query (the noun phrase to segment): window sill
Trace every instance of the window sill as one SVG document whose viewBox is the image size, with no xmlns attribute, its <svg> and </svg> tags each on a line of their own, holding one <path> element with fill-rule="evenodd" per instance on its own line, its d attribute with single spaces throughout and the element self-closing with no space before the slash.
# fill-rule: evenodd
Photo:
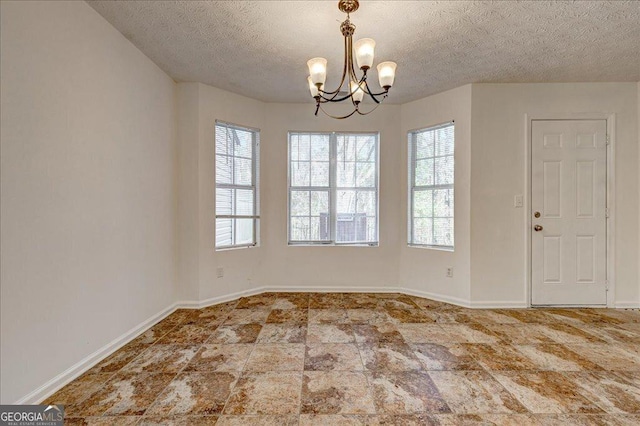
<svg viewBox="0 0 640 426">
<path fill-rule="evenodd" d="M 245 245 L 231 246 L 227 247 L 215 248 L 216 253 L 217 252 L 232 251 L 246 249 L 250 249 L 259 247 L 260 246 L 256 244 L 252 244 L 250 245 Z"/>
<path fill-rule="evenodd" d="M 379 243 L 360 243 L 346 244 L 324 243 L 313 243 L 299 242 L 301 243 L 295 242 L 290 242 L 286 245 L 289 247 L 365 247 L 374 248 L 379 247 Z"/>
<path fill-rule="evenodd" d="M 426 245 L 410 244 L 406 245 L 410 248 L 425 249 L 429 249 L 438 251 L 449 252 L 453 253 L 456 249 L 454 247 L 436 246 Z"/>
</svg>

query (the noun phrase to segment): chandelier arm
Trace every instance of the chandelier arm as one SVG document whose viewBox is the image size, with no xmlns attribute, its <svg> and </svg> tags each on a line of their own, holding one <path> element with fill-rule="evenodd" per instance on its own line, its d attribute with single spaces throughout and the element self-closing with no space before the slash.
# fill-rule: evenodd
<svg viewBox="0 0 640 426">
<path fill-rule="evenodd" d="M 380 102 L 377 98 L 371 91 L 366 80 L 365 79 L 364 84 L 366 88 L 366 92 L 370 97 L 376 104 L 379 104 Z"/>
<path fill-rule="evenodd" d="M 335 100 L 335 96 L 331 98 L 327 98 L 321 95 L 320 96 L 322 100 L 321 99 L 320 103 L 339 102 L 349 99 L 352 95 L 352 94 L 350 91 L 348 94 L 340 98 L 336 99 Z"/>
<path fill-rule="evenodd" d="M 348 65 L 347 65 L 349 68 L 350 74 L 354 82 L 358 82 L 358 87 L 362 82 L 364 80 L 366 80 L 366 71 L 364 72 L 363 77 L 359 79 L 357 78 L 353 64 L 353 54 L 352 37 L 350 36 L 347 38 L 349 39 L 348 46 Z"/>
<path fill-rule="evenodd" d="M 319 105 L 318 104 L 318 108 L 326 115 L 331 118 L 336 119 L 345 119 L 350 117 L 355 114 L 358 110 L 356 109 L 347 115 L 343 116 L 334 116 L 330 114 L 329 114 Z"/>
<path fill-rule="evenodd" d="M 366 89 L 366 93 L 377 103 L 381 103 L 388 95 L 388 90 L 386 90 L 382 92 L 377 93 L 373 93 L 370 89 L 367 82 L 366 81 L 364 82 Z M 378 100 L 378 96 L 383 96 L 382 100 Z"/>
<path fill-rule="evenodd" d="M 348 41 L 346 36 L 345 39 L 345 51 L 344 56 L 343 71 L 340 83 L 336 90 L 329 92 L 319 89 L 319 93 L 323 99 L 327 101 L 336 102 L 346 99 L 351 95 L 342 99 L 336 100 L 335 99 L 339 94 L 340 90 L 344 84 L 345 78 L 348 72 L 348 67 L 347 63 L 348 59 Z M 329 95 L 328 97 L 322 96 L 323 95 Z"/>
<path fill-rule="evenodd" d="M 366 93 L 372 97 L 375 97 L 383 95 L 388 95 L 388 90 L 384 90 L 381 92 L 376 93 L 372 92 L 366 81 L 364 82 L 367 90 L 366 89 Z"/>
<path fill-rule="evenodd" d="M 380 103 L 377 103 L 371 110 L 367 112 L 363 112 L 358 109 L 355 110 L 354 113 L 356 112 L 360 115 L 367 115 L 371 113 L 377 109 L 380 105 Z"/>
</svg>

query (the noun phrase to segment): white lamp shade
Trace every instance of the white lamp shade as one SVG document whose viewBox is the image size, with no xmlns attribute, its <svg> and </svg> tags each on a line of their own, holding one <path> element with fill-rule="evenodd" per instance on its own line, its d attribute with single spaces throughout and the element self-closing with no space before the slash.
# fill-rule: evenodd
<svg viewBox="0 0 640 426">
<path fill-rule="evenodd" d="M 314 84 L 310 76 L 308 78 L 309 89 L 312 97 L 320 96 L 319 95 L 319 91 L 318 87 Z M 325 85 L 321 85 L 320 89 L 323 90 L 324 86 Z"/>
<path fill-rule="evenodd" d="M 369 38 L 365 38 L 359 40 L 355 42 L 354 46 L 357 64 L 358 64 L 358 67 L 362 69 L 363 67 L 370 68 L 372 67 L 374 60 L 375 41 Z"/>
<path fill-rule="evenodd" d="M 312 58 L 307 63 L 309 70 L 310 77 L 313 84 L 324 84 L 326 80 L 326 74 L 327 60 L 324 58 Z"/>
<path fill-rule="evenodd" d="M 394 82 L 397 64 L 393 62 L 388 61 L 380 63 L 377 67 L 380 87 L 387 88 L 392 86 Z"/>
<path fill-rule="evenodd" d="M 350 81 L 350 87 L 352 95 L 351 95 L 354 101 L 357 102 L 361 102 L 363 98 L 364 94 L 364 92 L 357 82 Z"/>
</svg>

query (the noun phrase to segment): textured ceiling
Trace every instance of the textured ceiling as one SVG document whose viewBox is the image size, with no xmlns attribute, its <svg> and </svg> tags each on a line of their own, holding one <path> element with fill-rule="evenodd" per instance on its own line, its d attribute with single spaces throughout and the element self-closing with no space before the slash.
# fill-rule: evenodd
<svg viewBox="0 0 640 426">
<path fill-rule="evenodd" d="M 376 39 L 376 64 L 384 60 L 392 60 L 398 63 L 397 78 L 387 102 L 402 103 L 472 82 L 557 82 L 640 81 L 640 1 L 576 2 L 518 2 L 508 1 L 488 2 L 372 1 L 360 0 L 360 9 L 350 17 L 357 28 L 354 40 L 365 37 Z M 338 24 L 346 17 L 337 8 L 337 1 L 87 1 L 94 8 L 176 81 L 197 81 L 268 102 L 311 102 L 306 83 L 306 60 L 321 55 L 329 60 L 327 89 L 336 84 L 342 67 L 343 43 Z"/>
</svg>

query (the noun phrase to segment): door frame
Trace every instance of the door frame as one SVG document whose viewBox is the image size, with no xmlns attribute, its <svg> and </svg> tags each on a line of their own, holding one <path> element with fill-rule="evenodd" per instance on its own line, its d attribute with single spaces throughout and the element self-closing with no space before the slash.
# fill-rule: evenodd
<svg viewBox="0 0 640 426">
<path fill-rule="evenodd" d="M 528 306 L 532 308 L 532 228 L 533 224 L 531 216 L 532 194 L 532 121 L 589 120 L 605 120 L 607 131 L 606 169 L 606 206 L 607 210 L 606 231 L 606 307 L 611 308 L 615 307 L 615 175 L 615 169 L 616 115 L 612 113 L 543 113 L 533 114 L 525 113 L 524 117 L 525 125 L 525 200 L 524 204 L 525 228 L 525 263 L 526 267 L 525 288 Z"/>
</svg>

